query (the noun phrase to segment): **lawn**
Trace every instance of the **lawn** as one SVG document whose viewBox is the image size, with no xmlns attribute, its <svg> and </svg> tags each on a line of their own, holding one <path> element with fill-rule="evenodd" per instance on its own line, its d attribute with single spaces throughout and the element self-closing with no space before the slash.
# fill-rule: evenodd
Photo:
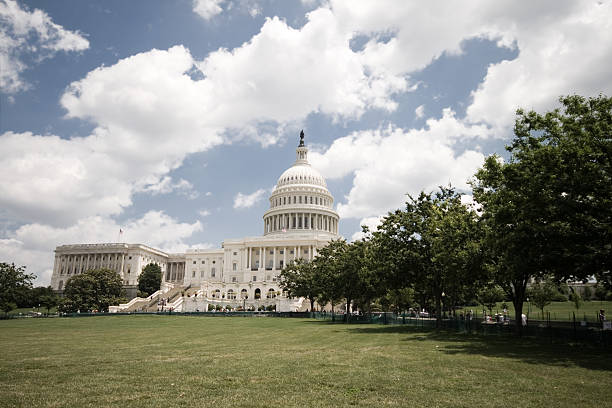
<svg viewBox="0 0 612 408">
<path fill-rule="evenodd" d="M 575 307 L 573 302 L 553 302 L 544 308 L 543 316 L 540 309 L 529 303 L 525 302 L 523 306 L 523 313 L 529 314 L 531 320 L 538 319 L 542 319 L 546 320 L 547 313 L 550 312 L 550 320 L 572 320 L 572 313 L 575 313 L 577 320 L 582 320 L 586 317 L 589 322 L 597 322 L 597 316 L 600 309 L 605 309 L 608 321 L 612 315 L 612 301 L 600 301 L 592 300 L 584 302 L 578 310 Z M 514 318 L 514 307 L 511 301 L 506 302 L 498 302 L 492 313 L 503 312 L 502 304 L 505 303 L 508 307 L 508 311 L 511 317 Z M 483 306 L 464 307 L 465 311 L 472 309 L 480 316 L 482 315 Z"/>
<path fill-rule="evenodd" d="M 0 343 L 3 353 L 0 363 L 0 405 L 8 407 L 79 407 L 83 406 L 160 407 L 296 407 L 389 406 L 459 407 L 561 407 L 565 406 L 598 407 L 609 403 L 612 380 L 612 353 L 599 348 L 539 344 L 526 340 L 494 336 L 484 337 L 417 331 L 409 327 L 334 324 L 306 319 L 135 315 L 125 316 L 37 319 L 16 319 L 0 321 Z"/>
</svg>

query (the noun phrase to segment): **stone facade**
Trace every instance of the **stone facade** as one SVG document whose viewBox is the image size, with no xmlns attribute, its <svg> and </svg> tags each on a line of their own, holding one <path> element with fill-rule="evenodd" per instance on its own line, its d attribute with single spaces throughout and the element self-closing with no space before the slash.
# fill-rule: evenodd
<svg viewBox="0 0 612 408">
<path fill-rule="evenodd" d="M 307 158 L 307 150 L 302 141 L 296 151 L 297 157 L 295 163 L 281 175 L 270 197 L 270 207 L 264 214 L 264 236 L 225 240 L 220 249 L 190 250 L 181 254 L 171 254 L 140 244 L 82 244 L 58 246 L 55 251 L 55 264 L 51 284 L 54 289 L 61 292 L 69 278 L 92 268 L 110 268 L 120 275 L 128 292 L 134 296 L 139 275 L 148 263 L 160 264 L 165 287 L 196 288 L 199 295 L 185 300 L 182 307 L 187 311 L 199 309 L 206 304 L 230 304 L 234 306 L 250 304 L 250 306 L 276 304 L 285 309 L 291 309 L 278 284 L 279 273 L 287 263 L 299 258 L 311 260 L 316 256 L 317 250 L 326 245 L 330 240 L 339 238 L 338 227 L 339 216 L 333 208 L 333 197 L 327 188 L 324 178 L 309 165 Z"/>
</svg>

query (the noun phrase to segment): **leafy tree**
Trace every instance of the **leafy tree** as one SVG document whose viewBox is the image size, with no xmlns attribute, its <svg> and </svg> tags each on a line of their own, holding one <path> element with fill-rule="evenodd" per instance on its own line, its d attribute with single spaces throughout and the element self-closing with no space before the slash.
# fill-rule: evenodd
<svg viewBox="0 0 612 408">
<path fill-rule="evenodd" d="M 493 271 L 496 281 L 513 300 L 517 322 L 521 316 L 528 282 L 551 274 L 556 281 L 583 279 L 594 273 L 601 282 L 610 282 L 612 266 L 611 226 L 612 220 L 612 99 L 601 96 L 588 99 L 578 96 L 560 98 L 562 108 L 543 114 L 518 110 L 514 131 L 516 137 L 507 149 L 511 155 L 510 160 L 504 163 L 498 156 L 488 156 L 482 169 L 477 172 L 473 186 L 475 199 L 483 208 L 482 221 L 485 227 L 487 246 L 495 267 Z M 515 325 L 520 335 L 523 326 Z"/>
<path fill-rule="evenodd" d="M 36 277 L 32 274 L 27 274 L 25 266 L 18 267 L 13 263 L 0 263 L 0 309 L 7 313 L 16 308 L 18 300 L 22 295 L 23 291 L 27 291 L 31 289 L 32 285 L 32 280 Z"/>
<path fill-rule="evenodd" d="M 145 267 L 141 273 L 138 277 L 138 287 L 139 291 L 143 292 L 145 298 L 148 296 L 159 290 L 161 286 L 162 277 L 162 273 L 161 269 L 159 265 L 153 263 L 149 263 Z"/>
<path fill-rule="evenodd" d="M 47 309 L 47 313 L 49 313 L 51 308 L 58 306 L 60 302 L 60 297 L 53 293 L 49 294 L 42 295 L 39 299 L 39 304 Z"/>
<path fill-rule="evenodd" d="M 531 286 L 528 291 L 528 295 L 535 306 L 541 310 L 542 315 L 544 315 L 544 308 L 552 302 L 555 298 L 557 291 L 556 287 L 549 281 L 545 281 L 543 282 L 539 282 Z"/>
<path fill-rule="evenodd" d="M 461 197 L 454 189 L 442 187 L 434 194 L 421 193 L 418 198 L 409 197 L 405 210 L 398 210 L 386 216 L 371 239 L 376 261 L 380 261 L 383 268 L 383 279 L 386 284 L 385 289 L 397 289 L 405 287 L 413 287 L 416 298 L 421 298 L 421 306 L 429 296 L 434 301 L 438 326 L 442 316 L 442 301 L 446 294 L 450 304 L 454 304 L 478 287 L 483 279 L 483 261 L 480 245 L 481 234 L 476 214 L 461 203 Z"/>
<path fill-rule="evenodd" d="M 96 269 L 71 277 L 66 284 L 64 291 L 64 297 L 60 305 L 61 310 L 65 312 L 75 312 L 81 310 L 97 310 L 101 312 L 108 311 L 109 306 L 118 304 L 124 300 L 124 293 L 122 287 L 122 281 L 120 277 L 116 272 L 109 269 Z"/>
<path fill-rule="evenodd" d="M 308 262 L 301 258 L 287 264 L 280 273 L 280 286 L 289 293 L 289 296 L 304 297 L 310 301 L 310 310 L 313 310 L 315 301 L 320 292 L 314 266 L 312 263 Z"/>
<path fill-rule="evenodd" d="M 570 296 L 570 301 L 574 303 L 574 305 L 577 310 L 582 306 L 583 302 L 583 300 L 581 296 L 577 291 L 573 291 Z"/>
<path fill-rule="evenodd" d="M 492 310 L 496 304 L 504 299 L 504 292 L 499 286 L 495 285 L 490 285 L 481 289 L 478 293 L 477 297 L 478 301 L 488 309 L 490 314 L 492 314 Z"/>
</svg>

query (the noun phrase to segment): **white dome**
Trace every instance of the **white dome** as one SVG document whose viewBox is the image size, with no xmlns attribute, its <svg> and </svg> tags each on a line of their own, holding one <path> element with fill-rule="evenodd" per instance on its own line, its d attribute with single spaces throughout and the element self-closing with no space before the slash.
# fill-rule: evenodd
<svg viewBox="0 0 612 408">
<path fill-rule="evenodd" d="M 279 178 L 276 186 L 277 188 L 289 185 L 311 185 L 320 186 L 326 188 L 326 182 L 319 172 L 307 164 L 296 164 L 285 171 Z"/>
</svg>

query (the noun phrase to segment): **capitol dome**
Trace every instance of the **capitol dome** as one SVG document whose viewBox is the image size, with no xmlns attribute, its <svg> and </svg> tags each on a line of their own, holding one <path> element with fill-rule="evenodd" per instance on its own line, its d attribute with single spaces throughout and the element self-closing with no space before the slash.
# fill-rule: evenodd
<svg viewBox="0 0 612 408">
<path fill-rule="evenodd" d="M 293 165 L 282 173 L 269 199 L 271 208 L 264 214 L 264 235 L 272 234 L 301 233 L 307 232 L 337 235 L 339 217 L 333 208 L 333 197 L 327 188 L 325 180 L 321 174 L 310 165 L 307 159 L 308 148 L 304 144 L 303 130 L 300 135 L 300 143 L 296 151 L 296 160 Z"/>
</svg>

